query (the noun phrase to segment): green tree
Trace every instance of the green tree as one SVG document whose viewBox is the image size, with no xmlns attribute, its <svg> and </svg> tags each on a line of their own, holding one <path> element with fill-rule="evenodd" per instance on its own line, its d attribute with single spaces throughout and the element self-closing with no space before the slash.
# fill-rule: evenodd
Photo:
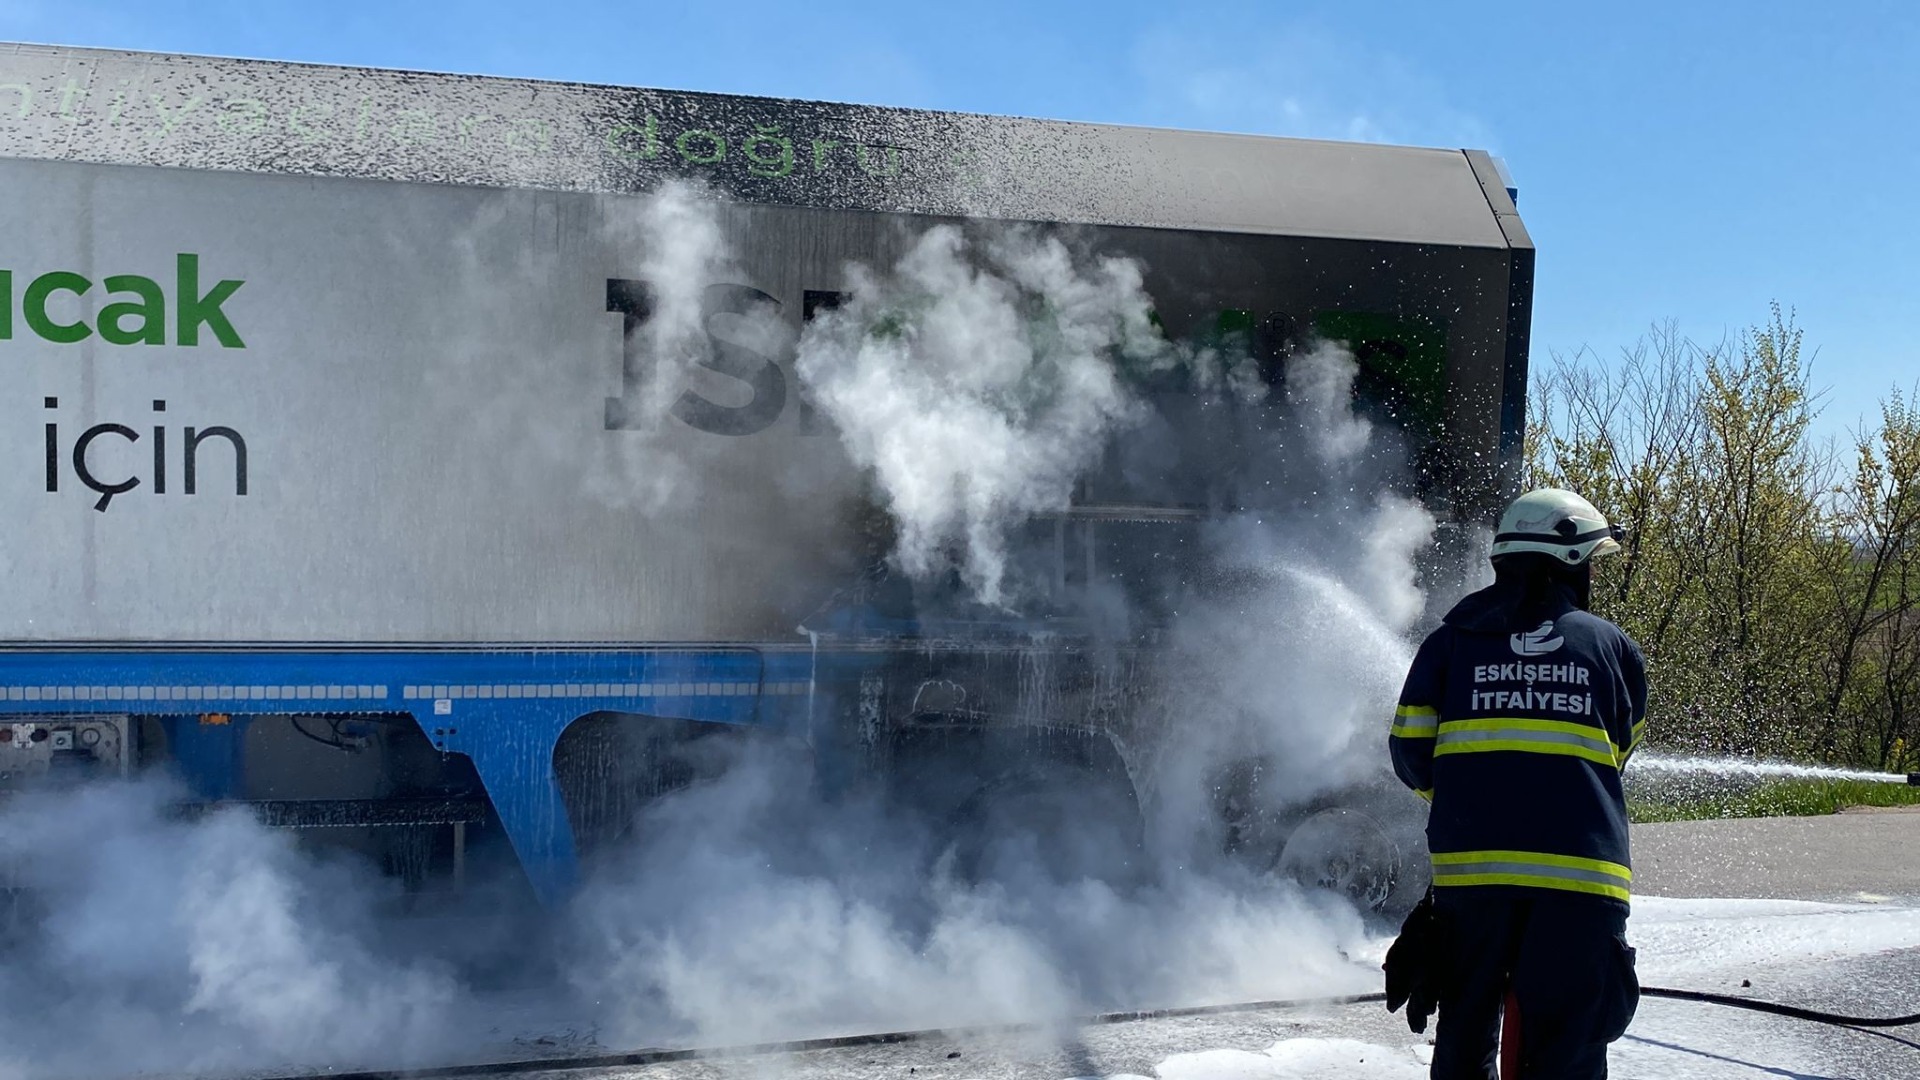
<svg viewBox="0 0 1920 1080">
<path fill-rule="evenodd" d="M 1889 769 L 1905 769 L 1913 760 L 1915 705 L 1920 696 L 1920 542 L 1920 413 L 1897 391 L 1882 403 L 1879 427 L 1855 435 L 1853 475 L 1834 494 L 1835 527 L 1827 571 L 1833 614 L 1832 650 L 1826 672 L 1824 741 L 1853 759 Z"/>
<path fill-rule="evenodd" d="M 1806 753 L 1816 748 L 1813 733 L 1796 722 L 1809 713 L 1821 642 L 1807 631 L 1821 620 L 1819 554 L 1826 531 L 1821 496 L 1826 487 L 1826 464 L 1810 447 L 1808 433 L 1814 414 L 1801 353 L 1802 334 L 1775 306 L 1769 323 L 1742 333 L 1734 349 L 1711 352 L 1704 359 L 1699 407 L 1701 434 L 1696 466 L 1680 479 L 1678 569 L 1692 580 L 1698 613 L 1690 634 L 1698 651 L 1700 707 L 1717 710 L 1714 737 L 1720 750 Z"/>
<path fill-rule="evenodd" d="M 1653 667 L 1655 737 L 1668 745 L 1703 751 L 1805 755 L 1836 752 L 1815 719 L 1831 700 L 1834 613 L 1839 607 L 1828 461 L 1808 434 L 1816 411 L 1798 327 L 1776 306 L 1769 321 L 1714 349 L 1683 340 L 1671 324 L 1656 328 L 1612 365 L 1597 365 L 1589 354 L 1559 357 L 1535 384 L 1528 449 L 1529 480 L 1578 489 L 1630 530 L 1623 557 L 1597 563 L 1595 605 L 1640 641 Z"/>
</svg>

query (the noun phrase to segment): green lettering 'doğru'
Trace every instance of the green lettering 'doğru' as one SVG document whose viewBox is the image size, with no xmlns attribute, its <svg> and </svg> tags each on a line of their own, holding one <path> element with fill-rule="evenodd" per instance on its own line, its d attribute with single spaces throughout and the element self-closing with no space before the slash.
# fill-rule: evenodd
<svg viewBox="0 0 1920 1080">
<path fill-rule="evenodd" d="M 365 92 L 353 100 L 276 101 L 208 93 L 144 92 L 129 79 L 112 89 L 70 76 L 62 86 L 37 89 L 27 82 L 0 83 L 0 115 L 59 122 L 62 130 L 79 120 L 94 134 L 109 130 L 156 147 L 191 136 L 198 141 L 221 137 L 243 146 L 278 127 L 292 141 L 308 146 L 349 139 L 354 145 L 454 145 L 466 152 L 483 143 L 489 161 L 551 154 L 558 146 L 574 150 L 576 138 L 543 118 L 440 111 L 412 104 L 414 97 L 388 102 Z M 583 137 L 601 142 L 607 154 L 638 160 L 655 160 L 672 148 L 682 165 L 724 170 L 737 162 L 756 179 L 806 176 L 809 157 L 814 174 L 855 169 L 884 181 L 899 177 L 918 162 L 911 147 L 833 138 L 809 125 L 786 135 L 781 128 L 810 119 L 781 112 L 726 120 L 727 125 L 668 132 L 652 109 L 668 102 L 643 92 L 632 98 L 633 116 L 596 121 Z M 954 177 L 971 187 L 981 183 L 977 159 Z M 697 111 L 682 122 L 701 122 Z"/>
<path fill-rule="evenodd" d="M 198 345 L 200 325 L 205 324 L 224 348 L 245 348 L 244 343 L 220 307 L 242 286 L 243 280 L 224 279 L 203 295 L 199 291 L 198 255 L 183 252 L 177 258 L 177 343 L 186 346 Z"/>
</svg>

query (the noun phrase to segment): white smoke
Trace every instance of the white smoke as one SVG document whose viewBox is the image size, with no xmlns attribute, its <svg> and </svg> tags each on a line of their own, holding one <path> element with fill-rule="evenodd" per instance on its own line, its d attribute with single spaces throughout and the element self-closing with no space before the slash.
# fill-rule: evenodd
<svg viewBox="0 0 1920 1080">
<path fill-rule="evenodd" d="M 192 822 L 168 817 L 167 808 L 184 794 L 168 784 L 141 782 L 17 795 L 0 810 L 0 879 L 8 909 L 0 930 L 7 963 L 0 965 L 0 999 L 7 1003 L 10 1032 L 0 1053 L 0 1076 L 87 1075 L 155 1070 L 231 1070 L 313 1062 L 415 1062 L 448 1049 L 458 991 L 452 973 L 424 960 L 397 962 L 383 954 L 374 931 L 379 906 L 395 889 L 360 867 L 317 859 L 297 851 L 289 835 L 261 828 L 245 811 L 229 810 Z"/>
<path fill-rule="evenodd" d="M 615 1044 L 660 1041 L 712 1045 L 867 1031 L 1025 1022 L 1115 1008 L 1363 989 L 1372 975 L 1346 958 L 1368 941 L 1357 913 L 1329 894 L 1305 894 L 1287 883 L 1235 875 L 1171 874 L 1129 884 L 1059 878 L 1034 865 L 979 884 L 958 880 L 938 830 L 865 801 L 824 807 L 805 798 L 806 777 L 792 759 L 752 752 L 717 782 L 671 795 L 643 813 L 640 832 L 648 838 L 581 899 L 582 927 L 572 976 L 585 999 L 606 1003 L 602 1029 Z"/>
<path fill-rule="evenodd" d="M 1167 719 L 1182 729 L 1157 762 L 1164 799 L 1158 824 L 1163 844 L 1211 843 L 1218 828 L 1201 806 L 1210 777 L 1227 761 L 1250 760 L 1261 763 L 1255 800 L 1269 810 L 1302 804 L 1360 783 L 1379 771 L 1383 756 L 1382 718 L 1389 715 L 1413 653 L 1409 636 L 1426 605 L 1415 559 L 1431 546 L 1436 522 L 1420 504 L 1383 487 L 1381 434 L 1353 411 L 1351 392 L 1358 366 L 1343 348 L 1326 343 L 1294 356 L 1286 367 L 1285 438 L 1266 448 L 1272 456 L 1265 506 L 1234 513 L 1209 531 L 1204 554 L 1232 584 L 1184 605 L 1171 633 L 1158 682 L 1173 702 Z"/>
<path fill-rule="evenodd" d="M 1425 607 L 1414 558 L 1432 543 L 1435 521 L 1420 505 L 1386 486 L 1396 451 L 1352 405 L 1358 365 L 1344 347 L 1326 342 L 1293 354 L 1284 367 L 1285 403 L 1277 412 L 1243 409 L 1266 394 L 1246 357 L 1169 342 L 1155 325 L 1141 265 L 1123 257 L 1077 258 L 1063 242 L 1014 227 L 971 241 L 955 227 L 927 230 L 888 273 L 852 266 L 849 303 L 809 326 L 800 341 L 798 368 L 898 525 L 896 560 L 908 575 L 925 578 L 942 571 L 956 549 L 965 584 L 985 603 L 1014 603 L 1003 588 L 1014 528 L 1038 513 L 1062 510 L 1116 435 L 1147 416 L 1136 378 L 1181 366 L 1195 392 L 1222 400 L 1207 423 L 1239 430 L 1213 444 L 1234 447 L 1238 457 L 1205 462 L 1210 475 L 1235 478 L 1254 504 L 1207 529 L 1204 547 L 1185 556 L 1231 584 L 1184 598 L 1157 682 L 1172 701 L 1157 721 L 1182 727 L 1181 737 L 1149 748 L 1156 762 L 1143 781 L 1161 795 L 1160 840 L 1205 826 L 1209 775 L 1235 758 L 1262 758 L 1263 798 L 1298 803 L 1352 784 L 1380 766 L 1376 735 L 1411 656 L 1407 635 Z"/>
<path fill-rule="evenodd" d="M 669 182 L 641 201 L 631 219 L 617 225 L 625 234 L 615 239 L 617 248 L 638 253 L 635 278 L 649 285 L 650 313 L 622 348 L 642 357 L 641 385 L 623 398 L 626 428 L 618 438 L 599 440 L 597 447 L 603 457 L 588 474 L 591 491 L 614 504 L 636 501 L 656 513 L 697 499 L 702 482 L 702 441 L 685 439 L 685 427 L 674 411 L 683 394 L 715 377 L 701 370 L 713 347 L 710 330 L 769 353 L 777 353 L 791 338 L 784 324 L 769 310 L 746 315 L 710 313 L 705 296 L 711 284 L 740 278 L 710 193 L 691 182 Z"/>
<path fill-rule="evenodd" d="M 1061 240 L 1011 228 L 977 244 L 954 226 L 939 226 L 926 231 L 887 273 L 851 266 L 848 302 L 813 322 L 800 341 L 797 368 L 857 464 L 870 470 L 900 533 L 894 557 L 910 576 L 929 577 L 954 557 L 969 588 L 986 604 L 1004 604 L 1008 528 L 1036 514 L 1067 508 L 1075 483 L 1098 458 L 1114 431 L 1138 416 L 1138 405 L 1120 379 L 1121 366 L 1148 367 L 1168 364 L 1173 353 L 1151 324 L 1139 265 L 1117 257 L 1078 263 Z"/>
<path fill-rule="evenodd" d="M 700 390 L 723 402 L 738 392 L 738 385 L 708 369 L 718 337 L 772 355 L 791 347 L 792 333 L 771 309 L 742 314 L 712 310 L 707 297 L 711 285 L 746 280 L 732 254 L 711 192 L 693 183 L 675 180 L 642 197 L 604 201 L 596 225 L 614 261 L 583 275 L 575 252 L 527 244 L 524 229 L 529 215 L 516 194 L 482 202 L 465 229 L 450 239 L 445 269 L 460 303 L 422 305 L 420 337 L 434 344 L 420 351 L 436 410 L 432 428 L 483 430 L 516 450 L 488 460 L 515 493 L 538 491 L 557 482 L 576 483 L 604 505 L 665 514 L 694 505 L 726 440 L 702 439 L 677 414 L 686 393 Z M 592 353 L 556 356 L 522 324 L 547 314 L 532 312 L 527 298 L 553 292 L 567 297 L 581 307 L 568 321 L 605 332 Z M 615 279 L 638 291 L 625 299 L 644 314 L 631 326 L 597 290 Z M 617 430 L 603 430 L 601 422 L 555 424 L 555 416 L 576 416 L 582 406 L 598 412 L 607 396 L 616 398 Z M 583 298 L 570 291 L 583 285 L 597 291 Z"/>
<path fill-rule="evenodd" d="M 1410 652 L 1406 635 L 1423 608 L 1413 558 L 1432 539 L 1432 517 L 1383 485 L 1393 451 L 1351 407 L 1357 364 L 1338 346 L 1322 345 L 1290 361 L 1274 440 L 1246 431 L 1249 460 L 1209 463 L 1263 492 L 1263 502 L 1209 528 L 1193 558 L 1230 583 L 1193 594 L 1169 629 L 1157 673 L 1165 708 L 1142 719 L 1134 779 L 1149 796 L 1149 866 L 1122 884 L 1060 876 L 1015 857 L 987 884 L 956 877 L 940 822 L 903 821 L 877 802 L 820 808 L 792 795 L 806 784 L 773 759 L 754 755 L 712 785 L 665 798 L 645 812 L 626 869 L 590 892 L 575 978 L 586 998 L 612 1003 L 606 1027 L 636 1040 L 668 1033 L 696 1042 L 731 1042 L 846 1031 L 1032 1019 L 1106 1008 L 1364 987 L 1372 977 L 1345 959 L 1363 939 L 1353 910 L 1267 875 L 1268 864 L 1223 861 L 1212 803 L 1222 766 L 1249 759 L 1266 765 L 1254 795 L 1272 815 L 1380 772 L 1382 730 Z M 1008 584 L 1017 526 L 1039 513 L 1063 510 L 1116 435 L 1146 417 L 1129 379 L 1184 364 L 1191 386 L 1247 404 L 1263 394 L 1244 359 L 1177 345 L 1160 336 L 1137 262 L 1080 258 L 1062 241 L 1017 228 L 974 236 L 944 225 L 920 235 L 890 268 L 850 267 L 846 300 L 805 329 L 796 370 L 895 520 L 895 563 L 911 577 L 934 577 L 956 568 L 977 599 L 1018 608 Z"/>
</svg>

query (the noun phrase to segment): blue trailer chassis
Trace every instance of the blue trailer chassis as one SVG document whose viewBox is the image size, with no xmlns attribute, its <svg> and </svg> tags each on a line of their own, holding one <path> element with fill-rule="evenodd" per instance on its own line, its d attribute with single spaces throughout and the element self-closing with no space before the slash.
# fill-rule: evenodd
<svg viewBox="0 0 1920 1080">
<path fill-rule="evenodd" d="M 378 648 L 292 647 L 0 649 L 0 717 L 126 713 L 160 718 L 180 774 L 198 798 L 231 799 L 241 793 L 242 740 L 249 717 L 282 714 L 410 714 L 436 749 L 469 757 L 535 893 L 545 905 L 562 902 L 578 878 L 577 848 L 552 761 L 562 732 L 576 719 L 595 712 L 623 712 L 764 729 L 814 742 L 816 718 L 835 713 L 822 701 L 821 686 L 839 683 L 880 660 L 876 654 L 837 653 L 832 680 L 821 677 L 822 656 L 807 648 L 716 646 L 658 648 L 516 645 Z"/>
</svg>

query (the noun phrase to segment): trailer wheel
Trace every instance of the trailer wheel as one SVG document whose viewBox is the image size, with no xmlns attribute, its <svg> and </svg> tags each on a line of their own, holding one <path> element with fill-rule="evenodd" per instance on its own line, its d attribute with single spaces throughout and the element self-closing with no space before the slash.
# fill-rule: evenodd
<svg viewBox="0 0 1920 1080">
<path fill-rule="evenodd" d="M 1354 809 L 1337 808 L 1322 811 L 1306 819 L 1289 835 L 1276 860 L 1276 870 L 1307 887 L 1337 891 L 1368 911 L 1381 911 L 1393 895 L 1402 869 L 1399 847 L 1371 816 Z"/>
<path fill-rule="evenodd" d="M 553 764 L 582 857 L 589 861 L 615 851 L 629 842 L 640 812 L 653 801 L 701 781 L 715 779 L 736 759 L 744 733 L 727 726 L 636 714 L 603 712 L 586 715 L 569 726 L 556 745 Z"/>
</svg>

